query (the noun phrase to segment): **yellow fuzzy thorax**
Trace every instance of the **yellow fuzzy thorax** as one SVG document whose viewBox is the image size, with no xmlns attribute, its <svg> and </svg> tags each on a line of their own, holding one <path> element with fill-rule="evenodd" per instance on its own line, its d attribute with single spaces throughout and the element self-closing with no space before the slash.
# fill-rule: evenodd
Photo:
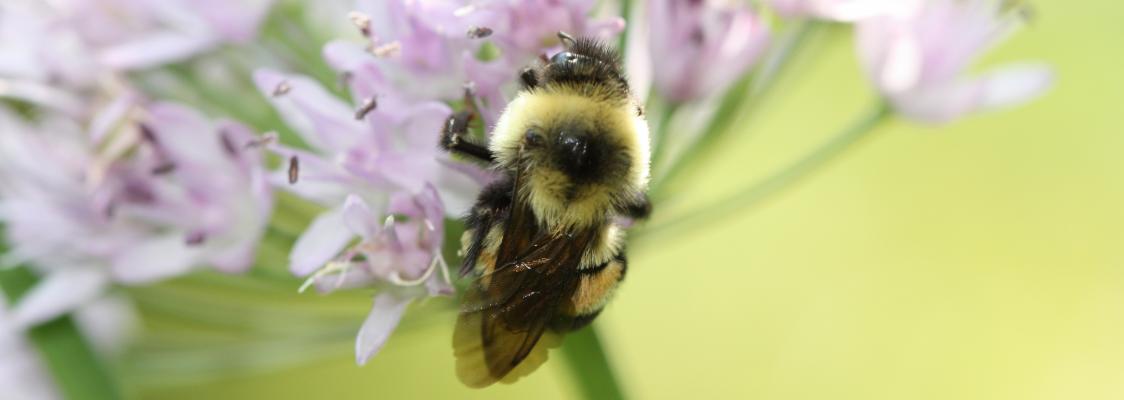
<svg viewBox="0 0 1124 400">
<path fill-rule="evenodd" d="M 590 95 L 588 88 L 553 87 L 548 89 L 522 92 L 508 105 L 495 127 L 489 147 L 497 157 L 499 168 L 515 173 L 516 164 L 524 168 L 521 175 L 523 190 L 519 195 L 525 196 L 540 224 L 554 231 L 576 228 L 582 228 L 604 223 L 613 207 L 646 190 L 650 171 L 649 129 L 644 117 L 640 115 L 636 101 L 616 99 L 606 96 Z M 539 161 L 522 153 L 525 134 L 530 127 L 547 128 L 573 121 L 583 121 L 596 126 L 601 134 L 608 135 L 628 156 L 631 162 L 623 180 L 573 185 L 565 174 L 552 168 L 543 167 Z"/>
</svg>

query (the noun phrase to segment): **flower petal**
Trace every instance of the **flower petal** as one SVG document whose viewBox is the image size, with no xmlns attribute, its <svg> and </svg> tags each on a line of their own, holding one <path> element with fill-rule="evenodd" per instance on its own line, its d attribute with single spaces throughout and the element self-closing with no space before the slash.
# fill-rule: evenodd
<svg viewBox="0 0 1124 400">
<path fill-rule="evenodd" d="M 98 58 L 101 63 L 113 68 L 124 69 L 143 69 L 187 58 L 208 48 L 216 43 L 216 37 L 167 31 L 141 35 L 135 40 L 107 48 L 98 54 Z"/>
<path fill-rule="evenodd" d="M 373 305 L 357 336 L 356 343 L 356 361 L 358 365 L 365 365 L 367 361 L 379 351 L 398 324 L 407 306 L 413 299 L 408 297 L 400 297 L 390 292 L 382 292 L 375 296 Z"/>
<path fill-rule="evenodd" d="M 984 87 L 981 102 L 981 107 L 986 109 L 1008 107 L 1029 101 L 1045 92 L 1053 83 L 1055 77 L 1052 69 L 1043 64 L 1031 64 L 1013 65 L 994 70 L 982 77 Z"/>
<path fill-rule="evenodd" d="M 320 214 L 298 239 L 294 245 L 290 255 L 290 271 L 296 276 L 306 276 L 325 264 L 341 250 L 355 234 L 348 228 L 344 220 L 342 206 Z"/>
<path fill-rule="evenodd" d="M 271 102 L 288 125 L 294 128 L 310 145 L 329 152 L 345 151 L 365 134 L 366 125 L 354 119 L 352 108 L 326 90 L 316 81 L 300 75 L 288 75 L 267 69 L 259 69 L 253 73 L 253 79 L 260 92 Z"/>
<path fill-rule="evenodd" d="M 197 263 L 202 252 L 199 247 L 189 246 L 186 242 L 183 234 L 167 234 L 130 246 L 112 260 L 111 273 L 115 280 L 127 283 L 147 283 L 176 276 L 187 272 Z"/>
<path fill-rule="evenodd" d="M 108 278 L 100 269 L 93 266 L 74 266 L 49 274 L 16 303 L 12 312 L 12 321 L 19 327 L 30 327 L 50 320 L 67 313 L 99 296 L 108 283 Z"/>
<path fill-rule="evenodd" d="M 378 231 L 380 222 L 377 217 L 363 200 L 358 196 L 353 194 L 348 196 L 343 207 L 343 219 L 346 226 L 355 234 L 367 239 L 374 236 Z"/>
</svg>

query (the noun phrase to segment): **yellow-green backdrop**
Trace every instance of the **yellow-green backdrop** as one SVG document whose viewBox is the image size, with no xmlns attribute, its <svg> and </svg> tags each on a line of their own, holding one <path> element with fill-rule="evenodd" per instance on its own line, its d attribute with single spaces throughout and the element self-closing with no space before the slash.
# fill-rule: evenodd
<svg viewBox="0 0 1124 400">
<path fill-rule="evenodd" d="M 982 66 L 1027 59 L 1047 60 L 1057 68 L 1058 84 L 1042 99 L 1019 109 L 978 116 L 935 129 L 895 120 L 863 144 L 801 184 L 752 209 L 732 215 L 704 229 L 657 237 L 634 245 L 629 279 L 598 322 L 625 389 L 635 398 L 856 399 L 1124 399 L 1124 43 L 1124 3 L 1105 1 L 1039 1 L 1033 24 L 985 58 Z M 455 380 L 449 341 L 452 319 L 426 322 L 392 338 L 383 352 L 366 367 L 355 367 L 351 353 L 328 354 L 319 362 L 274 372 L 232 377 L 206 385 L 150 389 L 139 393 L 146 398 L 177 399 L 211 398 L 336 399 L 413 398 L 563 398 L 577 395 L 565 368 L 553 363 L 518 384 L 471 392 Z M 694 182 L 680 189 L 688 204 L 702 204 L 757 179 L 846 124 L 874 100 L 858 69 L 850 37 L 845 34 L 816 46 L 818 57 L 780 85 L 765 106 L 693 174 Z"/>
</svg>

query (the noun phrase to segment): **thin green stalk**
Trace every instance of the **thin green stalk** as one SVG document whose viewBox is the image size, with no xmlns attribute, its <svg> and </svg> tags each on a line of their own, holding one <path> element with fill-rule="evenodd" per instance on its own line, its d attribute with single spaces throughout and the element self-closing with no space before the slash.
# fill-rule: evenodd
<svg viewBox="0 0 1124 400">
<path fill-rule="evenodd" d="M 566 363 L 575 378 L 583 396 L 588 399 L 610 400 L 615 399 L 624 399 L 625 395 L 619 383 L 596 330 L 596 326 L 590 326 L 567 336 L 561 350 Z"/>
<path fill-rule="evenodd" d="M 668 133 L 670 124 L 679 107 L 678 103 L 663 102 L 658 108 L 660 115 L 654 134 L 651 139 L 653 148 L 651 162 L 657 165 L 662 165 L 662 159 L 667 148 Z M 653 102 L 657 98 L 653 96 Z"/>
<path fill-rule="evenodd" d="M 108 373 L 107 369 L 78 330 L 73 320 L 68 316 L 63 316 L 27 330 L 27 338 L 37 351 L 63 397 L 70 399 L 119 399 L 121 395 L 116 382 Z M 33 273 L 24 267 L 9 269 L 0 269 L 0 289 L 10 303 L 14 303 L 35 285 L 37 279 Z"/>
<path fill-rule="evenodd" d="M 727 91 L 710 121 L 697 140 L 682 153 L 653 184 L 651 196 L 655 202 L 666 200 L 669 183 L 673 182 L 683 172 L 685 167 L 692 164 L 701 156 L 711 151 L 720 138 L 729 131 L 731 124 L 737 120 L 741 110 L 741 119 L 765 98 L 768 90 L 772 88 L 809 35 L 815 24 L 811 22 L 800 22 L 786 33 L 754 73 L 745 75 Z"/>
<path fill-rule="evenodd" d="M 806 177 L 857 144 L 872 133 L 891 114 L 887 104 L 879 103 L 873 110 L 804 156 L 759 182 L 718 201 L 700 207 L 694 211 L 665 223 L 652 226 L 636 233 L 634 238 L 647 237 L 664 232 L 673 231 L 680 232 L 684 229 L 726 216 L 734 212 L 757 204 Z"/>
<path fill-rule="evenodd" d="M 617 48 L 620 54 L 626 54 L 629 32 L 632 28 L 632 24 L 627 24 L 624 30 L 620 34 L 618 40 L 619 40 Z M 632 7 L 632 0 L 621 0 L 621 17 L 627 20 L 631 19 Z"/>
</svg>

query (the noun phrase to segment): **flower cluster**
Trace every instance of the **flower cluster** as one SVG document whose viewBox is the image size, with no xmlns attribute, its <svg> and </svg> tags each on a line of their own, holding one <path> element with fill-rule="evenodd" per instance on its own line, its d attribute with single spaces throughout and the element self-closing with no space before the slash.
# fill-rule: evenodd
<svg viewBox="0 0 1124 400">
<path fill-rule="evenodd" d="M 72 114 L 90 111 L 86 96 L 121 72 L 154 67 L 188 58 L 227 42 L 244 42 L 253 38 L 272 0 L 202 1 L 178 0 L 70 0 L 49 2 L 13 0 L 0 5 L 0 54 L 4 55 L 0 65 L 0 97 L 13 97 L 68 111 Z"/>
<path fill-rule="evenodd" d="M 0 110 L 0 126 L 5 133 L 0 139 L 0 219 L 7 227 L 6 237 L 11 247 L 3 262 L 9 265 L 29 264 L 40 272 L 44 280 L 13 307 L 14 320 L 25 326 L 49 320 L 97 297 L 110 282 L 137 284 L 177 276 L 196 266 L 211 265 L 228 272 L 243 271 L 252 264 L 257 242 L 270 215 L 272 198 L 258 150 L 245 148 L 255 138 L 244 126 L 228 121 L 213 122 L 187 107 L 161 103 L 139 106 L 126 96 L 97 116 L 89 127 L 64 116 L 46 114 L 37 121 L 26 121 L 8 111 Z"/>
</svg>

